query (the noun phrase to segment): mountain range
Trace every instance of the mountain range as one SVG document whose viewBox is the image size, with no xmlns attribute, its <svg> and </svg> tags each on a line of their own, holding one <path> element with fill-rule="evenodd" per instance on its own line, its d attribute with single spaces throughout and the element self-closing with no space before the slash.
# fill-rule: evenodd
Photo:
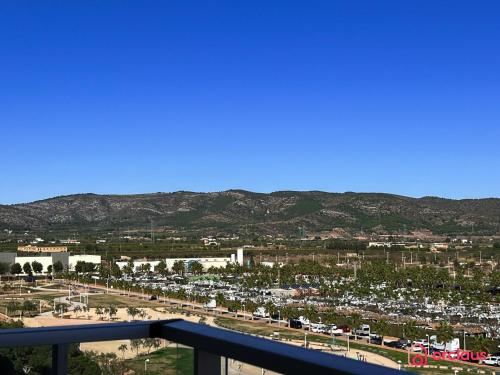
<svg viewBox="0 0 500 375">
<path fill-rule="evenodd" d="M 313 233 L 341 230 L 352 235 L 356 233 L 392 233 L 405 230 L 426 229 L 438 234 L 494 234 L 498 232 L 500 220 L 500 198 L 454 200 L 435 197 L 416 198 L 382 193 L 333 193 L 317 191 L 281 191 L 270 193 L 258 193 L 241 190 L 229 190 L 221 192 L 202 193 L 182 191 L 177 192 L 129 195 L 112 195 L 80 194 L 56 197 L 24 204 L 0 205 L 0 229 L 31 230 L 57 230 L 102 231 L 122 228 L 147 229 L 152 225 L 157 229 L 215 234 L 220 233 L 246 233 L 297 235 L 299 231 Z"/>
</svg>

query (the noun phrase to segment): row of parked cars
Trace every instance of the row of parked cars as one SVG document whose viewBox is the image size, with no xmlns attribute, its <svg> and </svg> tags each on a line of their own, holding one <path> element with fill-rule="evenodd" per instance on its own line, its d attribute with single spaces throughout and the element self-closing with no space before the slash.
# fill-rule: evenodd
<svg viewBox="0 0 500 375">
<path fill-rule="evenodd" d="M 334 324 L 312 323 L 307 319 L 302 316 L 298 318 L 293 318 L 289 320 L 289 324 L 291 328 L 301 329 L 303 328 L 315 333 L 321 333 L 329 335 L 341 335 L 347 333 L 351 331 L 350 327 L 346 326 L 347 325 L 342 326 L 338 326 Z"/>
</svg>

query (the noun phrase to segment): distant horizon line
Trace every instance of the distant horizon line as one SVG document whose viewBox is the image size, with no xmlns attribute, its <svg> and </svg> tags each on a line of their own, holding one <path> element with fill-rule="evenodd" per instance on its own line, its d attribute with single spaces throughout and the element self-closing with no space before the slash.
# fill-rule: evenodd
<svg viewBox="0 0 500 375">
<path fill-rule="evenodd" d="M 278 193 L 314 193 L 337 194 L 380 194 L 415 199 L 433 198 L 456 201 L 469 200 L 477 200 L 500 199 L 500 197 L 491 196 L 477 197 L 468 197 L 454 198 L 432 195 L 414 196 L 396 193 L 383 192 L 351 191 L 345 191 L 341 192 L 337 191 L 330 191 L 313 189 L 311 190 L 295 190 L 291 189 L 281 190 L 275 190 L 267 192 L 250 190 L 242 188 L 229 188 L 231 189 L 208 191 L 182 190 L 133 193 L 105 193 L 85 192 L 56 195 L 44 198 L 37 199 L 29 201 L 23 201 L 11 203 L 0 203 L 0 205 L 7 206 L 13 206 L 17 205 L 30 204 L 43 201 L 60 198 L 86 195 L 107 196 L 135 196 L 144 195 L 167 194 L 183 193 L 204 194 L 222 193 L 234 191 L 235 192 L 239 191 L 256 194 L 263 194 L 268 195 Z"/>
</svg>

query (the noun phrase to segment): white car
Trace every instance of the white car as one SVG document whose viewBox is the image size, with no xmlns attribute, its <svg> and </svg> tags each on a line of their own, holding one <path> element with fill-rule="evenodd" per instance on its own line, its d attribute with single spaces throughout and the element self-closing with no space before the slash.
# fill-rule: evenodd
<svg viewBox="0 0 500 375">
<path fill-rule="evenodd" d="M 326 332 L 327 328 L 325 324 L 319 323 L 311 323 L 310 326 L 310 331 L 314 332 L 315 333 L 322 333 Z"/>
<path fill-rule="evenodd" d="M 489 356 L 483 361 L 483 365 L 484 364 L 492 366 L 497 366 L 499 365 L 500 357 L 498 356 Z"/>
</svg>

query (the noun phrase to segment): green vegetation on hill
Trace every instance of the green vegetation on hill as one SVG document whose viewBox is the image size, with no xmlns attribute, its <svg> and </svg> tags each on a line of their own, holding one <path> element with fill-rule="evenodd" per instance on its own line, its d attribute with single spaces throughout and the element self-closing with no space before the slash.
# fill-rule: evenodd
<svg viewBox="0 0 500 375">
<path fill-rule="evenodd" d="M 209 193 L 177 192 L 134 195 L 104 195 L 86 194 L 58 197 L 36 202 L 6 206 L 0 204 L 0 228 L 10 228 L 20 231 L 28 230 L 47 231 L 76 231 L 80 232 L 111 231 L 120 228 L 147 229 L 153 221 L 154 227 L 172 231 L 199 233 L 246 233 L 250 231 L 258 235 L 269 234 L 296 235 L 298 227 L 304 228 L 308 233 L 341 228 L 347 232 L 369 231 L 390 232 L 417 229 L 427 229 L 437 233 L 488 235 L 497 233 L 500 219 L 500 198 L 453 200 L 430 197 L 414 198 L 387 194 L 367 193 L 330 193 L 314 191 L 306 192 L 287 191 L 263 194 L 237 190 L 230 190 L 225 192 Z"/>
</svg>

